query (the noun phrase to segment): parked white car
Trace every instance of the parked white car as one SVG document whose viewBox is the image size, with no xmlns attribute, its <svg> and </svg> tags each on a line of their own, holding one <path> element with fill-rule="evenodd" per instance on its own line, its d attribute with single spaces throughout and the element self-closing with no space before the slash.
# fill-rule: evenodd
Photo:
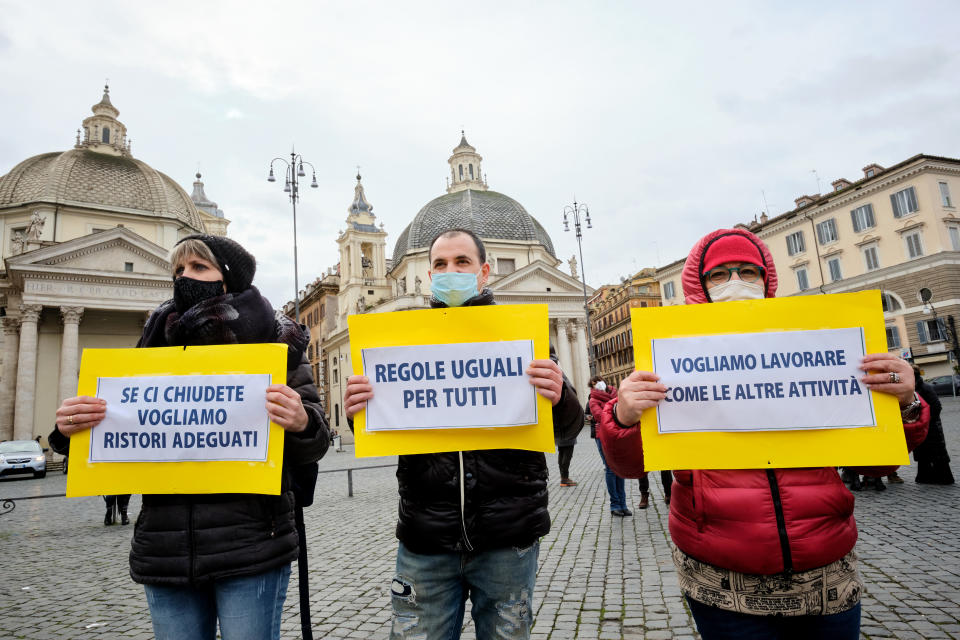
<svg viewBox="0 0 960 640">
<path fill-rule="evenodd" d="M 32 473 L 35 478 L 43 478 L 46 474 L 46 457 L 38 442 L 31 440 L 14 440 L 10 441 L 0 442 L 0 476 Z"/>
</svg>

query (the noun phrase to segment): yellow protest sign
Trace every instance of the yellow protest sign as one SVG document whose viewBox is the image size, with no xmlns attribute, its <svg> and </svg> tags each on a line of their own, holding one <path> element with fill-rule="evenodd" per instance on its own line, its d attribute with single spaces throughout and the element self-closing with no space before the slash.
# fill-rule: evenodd
<svg viewBox="0 0 960 640">
<path fill-rule="evenodd" d="M 176 493 L 253 493 L 280 494 L 284 431 L 266 418 L 265 386 L 286 383 L 286 344 L 252 344 L 131 349 L 84 349 L 80 368 L 78 395 L 107 398 L 107 417 L 96 427 L 71 436 L 67 496 Z"/>
<path fill-rule="evenodd" d="M 670 388 L 668 400 L 642 414 L 641 425 L 646 470 L 685 469 L 730 469 L 909 464 L 898 403 L 892 395 L 870 392 L 854 379 L 863 373 L 853 371 L 864 353 L 888 352 L 879 291 L 803 296 L 746 301 L 631 309 L 636 369 L 656 372 Z"/>
<path fill-rule="evenodd" d="M 485 306 L 403 311 L 390 313 L 351 315 L 348 319 L 354 374 L 368 376 L 384 406 L 378 415 L 372 403 L 354 418 L 357 457 L 508 448 L 547 452 L 554 450 L 552 404 L 533 390 L 521 364 L 532 359 L 549 359 L 548 313 L 546 305 L 495 305 Z"/>
</svg>

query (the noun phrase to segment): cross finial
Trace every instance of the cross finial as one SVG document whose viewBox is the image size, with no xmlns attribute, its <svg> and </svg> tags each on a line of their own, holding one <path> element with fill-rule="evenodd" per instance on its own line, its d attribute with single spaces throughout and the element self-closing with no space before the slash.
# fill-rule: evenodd
<svg viewBox="0 0 960 640">
<path fill-rule="evenodd" d="M 358 183 L 361 179 L 360 169 L 360 165 L 356 165 L 357 170 L 357 174 L 356 178 L 358 181 Z"/>
</svg>

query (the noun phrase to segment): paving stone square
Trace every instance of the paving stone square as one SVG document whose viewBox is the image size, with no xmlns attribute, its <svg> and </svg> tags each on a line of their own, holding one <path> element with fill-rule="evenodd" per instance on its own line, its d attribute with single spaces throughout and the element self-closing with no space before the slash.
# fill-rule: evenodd
<svg viewBox="0 0 960 640">
<path fill-rule="evenodd" d="M 634 517 L 615 518 L 609 513 L 600 459 L 585 429 L 574 452 L 572 472 L 578 486 L 560 488 L 555 456 L 549 455 L 552 532 L 542 541 L 535 600 L 535 640 L 700 638 L 678 589 L 670 552 L 667 512 L 658 475 L 651 476 L 653 498 L 649 510 L 634 510 Z M 5 579 L 0 584 L 0 613 L 4 638 L 33 639 L 152 638 L 152 631 L 142 588 L 130 580 L 127 562 L 132 526 L 103 526 L 103 499 L 91 497 L 17 500 L 13 511 L 0 516 L 0 544 Z M 915 467 L 901 468 L 904 484 L 857 493 L 858 552 L 866 588 L 863 600 L 862 638 L 960 638 L 960 485 L 941 487 L 914 484 Z M 321 464 L 322 471 L 353 468 L 354 497 L 348 499 L 346 471 L 321 474 L 315 504 L 306 511 L 311 605 L 315 638 L 388 638 L 390 623 L 389 591 L 397 546 L 395 535 L 397 498 L 395 468 L 357 469 L 395 462 L 389 458 L 356 460 L 348 447 L 343 453 L 330 452 Z M 66 476 L 52 472 L 44 479 L 0 479 L 0 499 L 64 493 Z M 945 398 L 943 420 L 955 474 L 960 473 L 960 399 Z M 300 638 L 296 574 L 294 570 L 283 615 L 283 638 Z M 632 506 L 640 498 L 635 481 L 627 481 Z M 134 495 L 130 507 L 131 519 L 139 512 L 140 498 Z M 468 616 L 462 638 L 476 638 Z"/>
</svg>

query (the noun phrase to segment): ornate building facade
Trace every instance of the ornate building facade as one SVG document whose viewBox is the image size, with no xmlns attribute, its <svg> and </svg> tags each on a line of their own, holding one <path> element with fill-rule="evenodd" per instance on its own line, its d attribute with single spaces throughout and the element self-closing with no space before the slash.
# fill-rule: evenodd
<svg viewBox="0 0 960 640">
<path fill-rule="evenodd" d="M 589 375 L 585 318 L 583 312 L 583 285 L 577 278 L 558 269 L 561 261 L 556 257 L 552 240 L 542 225 L 516 200 L 490 189 L 481 168 L 482 158 L 463 136 L 448 160 L 450 172 L 446 193 L 428 202 L 398 236 L 390 260 L 386 253 L 387 232 L 378 224 L 358 176 L 354 200 L 348 209 L 347 226 L 338 238 L 340 261 L 338 268 L 339 302 L 335 309 L 327 304 L 327 314 L 335 313 L 335 328 L 322 339 L 331 424 L 348 439 L 342 400 L 345 382 L 353 371 L 346 317 L 354 313 L 386 312 L 430 307 L 428 243 L 442 230 L 458 227 L 470 229 L 483 238 L 491 268 L 489 284 L 500 304 L 542 303 L 549 305 L 550 341 L 556 347 L 561 366 L 577 388 L 584 403 Z"/>
<path fill-rule="evenodd" d="M 171 178 L 133 157 L 127 132 L 105 86 L 102 98 L 78 129 L 73 150 L 36 155 L 21 162 L 0 178 L 0 327 L 0 440 L 44 437 L 53 425 L 55 411 L 63 398 L 75 395 L 80 351 L 86 347 L 131 347 L 136 343 L 147 315 L 160 303 L 172 296 L 172 282 L 167 257 L 174 244 L 185 235 L 203 232 L 225 235 L 228 219 L 204 194 L 199 174 L 193 188 L 196 202 Z"/>
</svg>

